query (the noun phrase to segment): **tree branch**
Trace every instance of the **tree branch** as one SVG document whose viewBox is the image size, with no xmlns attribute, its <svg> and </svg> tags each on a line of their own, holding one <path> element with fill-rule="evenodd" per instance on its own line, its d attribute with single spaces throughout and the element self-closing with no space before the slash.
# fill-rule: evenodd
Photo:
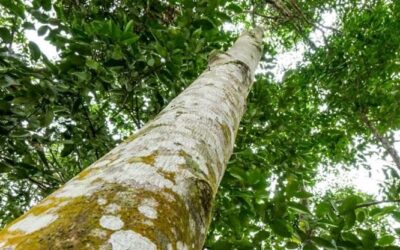
<svg viewBox="0 0 400 250">
<path fill-rule="evenodd" d="M 89 127 L 91 131 L 92 135 L 95 140 L 96 136 L 96 130 L 90 118 L 90 115 L 87 108 L 84 104 L 85 103 L 81 102 L 81 105 L 83 109 L 85 117 L 86 117 L 89 123 Z M 95 152 L 96 158 L 99 159 L 100 157 L 99 153 L 96 147 Z"/>
<path fill-rule="evenodd" d="M 375 139 L 376 140 L 380 142 L 380 143 L 386 151 L 391 157 L 393 161 L 399 170 L 400 170 L 400 157 L 396 150 L 386 137 L 384 137 L 372 123 L 368 118 L 366 114 L 362 112 L 360 112 L 361 118 L 364 123 L 372 133 Z"/>
<path fill-rule="evenodd" d="M 400 200 L 383 200 L 381 201 L 376 201 L 364 203 L 358 205 L 354 208 L 356 209 L 365 207 L 372 206 L 385 203 L 400 203 Z"/>
<path fill-rule="evenodd" d="M 48 192 L 50 188 L 42 183 L 41 183 L 38 181 L 29 176 L 27 176 L 27 179 L 34 184 L 40 189 L 45 192 Z"/>
</svg>

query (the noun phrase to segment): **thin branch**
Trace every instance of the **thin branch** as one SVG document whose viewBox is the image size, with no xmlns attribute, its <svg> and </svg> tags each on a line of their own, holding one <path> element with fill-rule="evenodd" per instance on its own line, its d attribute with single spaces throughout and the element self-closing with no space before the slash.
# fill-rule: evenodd
<svg viewBox="0 0 400 250">
<path fill-rule="evenodd" d="M 42 183 L 41 183 L 38 181 L 29 176 L 27 176 L 27 178 L 30 182 L 34 183 L 37 187 L 43 191 L 47 192 L 47 190 L 48 192 L 50 187 L 47 186 Z"/>
<path fill-rule="evenodd" d="M 147 70 L 142 72 L 137 76 L 129 81 L 133 84 L 135 82 L 143 81 L 148 77 L 152 76 L 152 75 L 157 73 L 164 65 L 162 63 Z M 119 107 L 117 111 L 113 113 L 110 119 L 113 119 L 125 109 L 129 112 L 128 113 L 132 118 L 136 126 L 139 128 L 141 127 L 140 122 L 138 123 L 134 117 L 134 116 L 129 113 L 133 112 L 128 108 L 126 106 L 128 100 L 130 96 L 128 92 L 123 101 L 122 105 L 119 105 Z M 107 124 L 103 124 L 96 130 L 98 131 L 103 128 Z M 138 84 L 134 84 L 135 87 Z M 136 92 L 135 95 L 137 94 Z"/>
<path fill-rule="evenodd" d="M 90 118 L 90 116 L 87 108 L 83 103 L 82 101 L 81 104 L 81 105 L 83 109 L 85 117 L 86 117 L 89 123 L 89 127 L 92 133 L 93 139 L 97 138 L 96 137 L 96 130 Z M 96 147 L 95 152 L 96 158 L 99 159 L 100 157 L 99 153 Z"/>
<path fill-rule="evenodd" d="M 138 101 L 138 97 L 136 93 L 135 98 L 135 110 L 136 118 L 136 122 L 135 122 L 138 129 L 142 128 L 141 127 L 140 111 Z"/>
<path fill-rule="evenodd" d="M 253 7 L 251 13 L 252 27 L 255 28 L 256 26 L 255 11 L 256 13 L 256 3 L 255 5 L 254 0 L 251 0 L 251 3 Z"/>
<path fill-rule="evenodd" d="M 317 48 L 313 41 L 310 40 L 305 34 L 303 27 L 296 22 L 296 18 L 287 6 L 280 0 L 268 0 L 267 3 L 271 4 L 273 8 L 277 10 L 284 18 L 284 19 L 291 20 L 291 22 L 289 22 L 294 28 L 298 33 L 306 42 L 312 49 L 316 50 Z M 298 14 L 304 18 L 304 16 L 301 10 L 297 10 L 298 8 L 296 4 L 295 10 L 296 8 L 296 12 L 301 11 Z M 290 4 L 293 5 L 293 3 Z"/>
<path fill-rule="evenodd" d="M 342 32 L 340 30 L 333 27 L 327 26 L 322 24 L 318 22 L 316 24 L 320 27 L 331 30 L 332 31 L 339 34 Z"/>
<path fill-rule="evenodd" d="M 251 11 L 245 11 L 245 12 L 250 14 L 254 13 L 254 15 L 268 19 L 273 20 L 275 21 L 279 19 L 279 17 L 277 16 L 269 16 L 255 12 Z"/>
<path fill-rule="evenodd" d="M 400 200 L 383 200 L 381 201 L 376 201 L 364 203 L 358 205 L 354 208 L 356 209 L 365 207 L 372 206 L 385 203 L 400 203 Z"/>
<path fill-rule="evenodd" d="M 58 167 L 60 169 L 62 169 L 63 168 L 56 158 L 52 150 L 49 148 L 50 155 L 51 155 L 54 162 Z M 56 171 L 57 174 L 62 182 L 65 183 L 66 181 L 62 174 L 60 173 L 62 172 Z"/>
<path fill-rule="evenodd" d="M 324 29 L 322 28 L 328 29 L 336 33 L 340 33 L 341 32 L 337 29 L 332 27 L 326 26 L 318 22 L 313 22 L 303 13 L 294 0 L 291 0 L 289 1 L 291 5 L 296 11 L 304 21 L 313 27 L 321 31 L 323 38 L 325 44 L 327 44 L 327 40 Z"/>
<path fill-rule="evenodd" d="M 31 111 L 33 112 L 21 119 L 20 120 L 20 121 L 27 120 L 34 115 L 40 110 L 41 106 L 38 106 L 34 109 L 36 110 Z M 15 122 L 17 123 L 7 131 L 9 133 L 18 127 L 20 124 L 19 122 Z"/>
</svg>

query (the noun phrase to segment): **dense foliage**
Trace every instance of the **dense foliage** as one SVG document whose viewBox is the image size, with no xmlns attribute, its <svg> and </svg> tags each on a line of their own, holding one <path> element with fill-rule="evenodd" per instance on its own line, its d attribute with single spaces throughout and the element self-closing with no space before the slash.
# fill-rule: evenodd
<svg viewBox="0 0 400 250">
<path fill-rule="evenodd" d="M 331 1 L 301 1 L 285 0 L 254 1 L 118 0 L 31 0 L 0 0 L 0 226 L 4 225 L 71 178 L 153 117 L 174 97 L 194 80 L 207 65 L 207 55 L 227 48 L 238 34 L 230 26 L 249 28 L 253 25 L 262 25 L 266 31 L 265 52 L 238 135 L 235 149 L 215 202 L 213 220 L 206 245 L 210 249 L 400 249 L 400 195 L 400 159 L 395 147 L 400 127 L 400 1 L 357 1 L 353 0 Z M 351 186 L 316 192 L 315 187 L 319 180 L 318 172 L 329 172 L 339 178 L 346 170 L 356 168 L 372 172 L 371 168 L 382 168 L 386 178 L 375 196 L 363 193 Z M 282 81 L 277 81 L 271 70 L 279 53 L 301 43 L 307 52 L 300 64 L 285 73 Z M 25 36 L 31 29 L 58 49 L 58 58 L 47 58 L 45 51 Z M 384 166 L 371 165 L 367 159 L 374 153 L 378 153 L 390 163 Z M 325 27 L 323 13 L 334 13 L 337 17 L 334 27 Z M 323 42 L 319 45 L 309 37 L 313 31 L 323 32 Z"/>
</svg>

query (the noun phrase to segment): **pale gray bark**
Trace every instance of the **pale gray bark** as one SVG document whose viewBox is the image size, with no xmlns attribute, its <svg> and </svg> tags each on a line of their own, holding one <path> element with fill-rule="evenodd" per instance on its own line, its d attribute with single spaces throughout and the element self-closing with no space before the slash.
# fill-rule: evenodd
<svg viewBox="0 0 400 250">
<path fill-rule="evenodd" d="M 214 55 L 210 60 L 207 70 L 200 75 L 197 80 L 177 97 L 152 121 L 145 126 L 135 135 L 118 146 L 28 212 L 5 228 L 0 234 L 0 247 L 14 249 L 147 249 L 202 249 L 210 219 L 213 200 L 231 154 L 240 120 L 245 110 L 245 102 L 253 80 L 253 76 L 261 56 L 262 30 L 257 28 L 252 31 L 242 34 L 235 43 L 227 52 Z"/>
</svg>

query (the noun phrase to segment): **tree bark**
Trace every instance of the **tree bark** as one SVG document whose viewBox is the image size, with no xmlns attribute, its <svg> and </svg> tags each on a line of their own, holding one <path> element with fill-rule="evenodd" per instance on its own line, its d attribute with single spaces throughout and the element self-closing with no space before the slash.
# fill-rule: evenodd
<svg viewBox="0 0 400 250">
<path fill-rule="evenodd" d="M 127 140 L 119 145 L 29 211 L 6 227 L 0 234 L 0 249 L 113 249 L 117 250 L 138 249 L 202 249 L 210 221 L 213 200 L 231 154 L 240 120 L 245 110 L 246 101 L 262 51 L 262 29 L 256 28 L 252 31 L 243 33 L 229 50 L 218 54 L 210 58 L 208 68 L 184 91 L 178 96 L 152 121 Z"/>
<path fill-rule="evenodd" d="M 366 114 L 362 113 L 361 114 L 361 118 L 368 128 L 376 140 L 382 145 L 385 150 L 391 157 L 398 170 L 400 170 L 400 157 L 395 148 L 384 135 L 382 135 L 379 131 L 372 123 L 368 118 Z"/>
</svg>

